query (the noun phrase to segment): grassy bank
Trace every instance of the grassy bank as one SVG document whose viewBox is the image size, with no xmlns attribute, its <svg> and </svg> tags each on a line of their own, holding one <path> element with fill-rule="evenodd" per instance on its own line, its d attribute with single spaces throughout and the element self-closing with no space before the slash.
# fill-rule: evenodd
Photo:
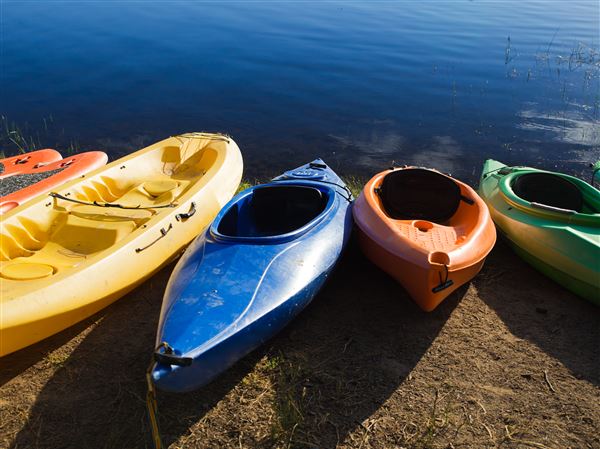
<svg viewBox="0 0 600 449">
<path fill-rule="evenodd" d="M 348 176 L 342 176 L 341 177 L 345 183 L 352 193 L 355 198 L 359 195 L 363 187 L 367 180 L 360 177 L 350 175 Z M 236 194 L 248 188 L 261 183 L 265 183 L 269 181 L 268 179 L 261 180 L 255 179 L 250 180 L 246 179 L 243 179 L 240 184 L 236 192 Z"/>
</svg>

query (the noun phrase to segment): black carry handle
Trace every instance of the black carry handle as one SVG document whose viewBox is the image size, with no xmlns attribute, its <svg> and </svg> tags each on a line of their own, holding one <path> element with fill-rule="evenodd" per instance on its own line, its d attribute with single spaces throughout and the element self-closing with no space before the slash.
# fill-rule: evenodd
<svg viewBox="0 0 600 449">
<path fill-rule="evenodd" d="M 177 221 L 181 221 L 186 220 L 191 217 L 196 213 L 196 207 L 195 202 L 192 202 L 189 210 L 187 213 L 183 213 L 177 214 L 175 215 Z"/>
<path fill-rule="evenodd" d="M 162 234 L 153 241 L 147 245 L 143 247 L 139 248 L 136 248 L 135 251 L 137 253 L 141 252 L 150 247 L 160 240 L 160 239 L 164 238 L 173 227 L 173 223 L 170 223 L 168 227 L 166 229 L 161 227 L 160 232 Z"/>
<path fill-rule="evenodd" d="M 433 293 L 437 293 L 453 285 L 453 281 L 452 280 L 448 280 L 445 282 L 440 284 L 432 289 L 432 291 Z"/>
<path fill-rule="evenodd" d="M 168 365 L 185 366 L 191 366 L 193 359 L 190 357 L 182 357 L 172 353 L 157 352 L 154 353 L 154 357 L 155 361 Z"/>
<path fill-rule="evenodd" d="M 440 280 L 440 284 L 433 288 L 432 289 L 432 293 L 437 293 L 453 285 L 454 284 L 453 280 L 449 279 L 448 280 L 449 276 L 448 266 L 444 264 L 445 272 L 445 278 L 443 281 L 442 278 L 441 272 L 438 272 Z"/>
</svg>

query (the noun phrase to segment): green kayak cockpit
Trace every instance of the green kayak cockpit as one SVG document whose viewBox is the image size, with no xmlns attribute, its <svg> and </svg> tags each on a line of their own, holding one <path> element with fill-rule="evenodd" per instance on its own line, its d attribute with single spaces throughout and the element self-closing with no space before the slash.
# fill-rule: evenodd
<svg viewBox="0 0 600 449">
<path fill-rule="evenodd" d="M 553 219 L 586 225 L 597 225 L 600 212 L 600 195 L 598 190 L 580 179 L 568 175 L 534 170 L 520 169 L 503 177 L 499 182 L 499 188 L 502 194 L 511 207 L 515 207 L 531 214 L 544 216 Z"/>
<path fill-rule="evenodd" d="M 581 213 L 590 212 L 595 213 L 598 211 L 584 211 L 589 205 L 585 203 L 582 191 L 575 184 L 559 175 L 548 173 L 527 173 L 516 177 L 511 186 L 515 194 L 519 197 L 529 202 Z"/>
</svg>

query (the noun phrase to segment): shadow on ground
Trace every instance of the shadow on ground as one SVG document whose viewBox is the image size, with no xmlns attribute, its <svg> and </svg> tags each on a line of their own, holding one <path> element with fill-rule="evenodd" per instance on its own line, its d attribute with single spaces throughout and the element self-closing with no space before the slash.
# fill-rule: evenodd
<svg viewBox="0 0 600 449">
<path fill-rule="evenodd" d="M 75 338 L 75 348 L 64 354 L 62 363 L 40 392 L 31 411 L 26 426 L 21 429 L 11 447 L 74 447 L 81 448 L 150 446 L 150 440 L 146 443 L 142 430 L 146 424 L 144 395 L 145 391 L 144 375 L 153 346 L 163 292 L 173 267 L 169 265 L 149 280 L 111 306 L 92 317 L 90 322 L 97 322 L 85 335 Z M 23 351 L 21 357 L 26 358 L 37 352 L 34 346 Z M 70 329 L 64 339 L 73 335 Z"/>
<path fill-rule="evenodd" d="M 329 283 L 310 306 L 281 334 L 266 346 L 246 357 L 208 386 L 194 393 L 180 395 L 159 393 L 159 404 L 161 431 L 165 445 L 182 440 L 233 388 L 243 390 L 245 377 L 266 354 L 273 368 L 266 375 L 272 388 L 274 417 L 270 434 L 255 443 L 260 446 L 276 446 L 283 442 L 292 446 L 317 443 L 319 447 L 333 447 L 385 403 L 410 373 L 436 337 L 467 287 L 456 292 L 433 313 L 422 313 L 395 282 L 363 258 L 353 242 Z M 145 408 L 145 373 L 153 347 L 162 294 L 172 270 L 169 266 L 107 310 L 41 390 L 29 415 L 29 420 L 14 439 L 13 447 L 151 447 Z"/>
<path fill-rule="evenodd" d="M 18 351 L 2 358 L 2 369 L 0 372 L 0 387 L 19 375 L 45 358 L 48 354 L 64 345 L 91 325 L 95 320 L 99 319 L 102 314 L 102 312 L 81 322 L 55 335 L 33 345 L 24 350 Z"/>
<path fill-rule="evenodd" d="M 587 380 L 597 386 L 600 385 L 600 371 L 597 364 L 600 359 L 600 309 L 589 302 L 581 299 L 547 278 L 526 263 L 515 254 L 504 241 L 499 240 L 486 263 L 485 273 L 475 278 L 474 283 L 482 300 L 493 309 L 515 337 L 530 341 L 547 354 L 556 359 L 569 369 L 575 378 Z"/>
<path fill-rule="evenodd" d="M 393 280 L 363 257 L 354 242 L 330 281 L 313 304 L 298 320 L 296 324 L 281 335 L 272 346 L 281 354 L 273 381 L 276 389 L 276 404 L 279 422 L 275 430 L 283 433 L 290 447 L 310 447 L 333 448 L 359 427 L 395 393 L 428 349 L 467 290 L 466 286 L 456 291 L 432 313 L 422 312 L 408 297 L 407 293 Z"/>
</svg>

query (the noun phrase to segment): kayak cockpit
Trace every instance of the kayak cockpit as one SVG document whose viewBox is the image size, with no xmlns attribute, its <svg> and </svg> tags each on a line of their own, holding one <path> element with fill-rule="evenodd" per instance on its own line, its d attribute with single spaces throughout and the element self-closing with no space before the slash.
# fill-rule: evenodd
<svg viewBox="0 0 600 449">
<path fill-rule="evenodd" d="M 526 213 L 552 220 L 565 221 L 574 224 L 597 226 L 597 218 L 600 213 L 600 198 L 599 191 L 589 184 L 577 178 L 567 175 L 525 168 L 510 172 L 498 179 L 498 188 L 503 198 L 509 205 Z"/>
<path fill-rule="evenodd" d="M 559 210 L 570 211 L 578 213 L 599 213 L 589 202 L 585 201 L 584 195 L 578 186 L 569 180 L 561 176 L 551 173 L 526 173 L 515 177 L 511 184 L 511 188 L 516 196 L 531 203 L 532 205 L 545 206 Z"/>
<path fill-rule="evenodd" d="M 250 190 L 231 205 L 218 216 L 212 228 L 212 234 L 218 238 L 239 239 L 274 238 L 284 236 L 296 235 L 310 228 L 331 204 L 335 195 L 333 191 L 327 187 L 285 183 L 280 185 L 272 184 L 258 187 Z"/>
<path fill-rule="evenodd" d="M 418 168 L 391 171 L 384 178 L 378 190 L 382 205 L 384 210 L 390 218 L 398 220 L 424 220 L 442 224 L 451 219 L 456 213 L 460 205 L 461 197 L 460 187 L 451 178 L 431 170 Z"/>
<path fill-rule="evenodd" d="M 468 192 L 451 178 L 438 172 L 422 168 L 408 168 L 388 172 L 375 190 L 375 197 L 381 210 L 385 215 L 387 223 L 400 235 L 428 251 L 451 251 L 463 244 L 475 231 L 482 211 Z"/>
</svg>

